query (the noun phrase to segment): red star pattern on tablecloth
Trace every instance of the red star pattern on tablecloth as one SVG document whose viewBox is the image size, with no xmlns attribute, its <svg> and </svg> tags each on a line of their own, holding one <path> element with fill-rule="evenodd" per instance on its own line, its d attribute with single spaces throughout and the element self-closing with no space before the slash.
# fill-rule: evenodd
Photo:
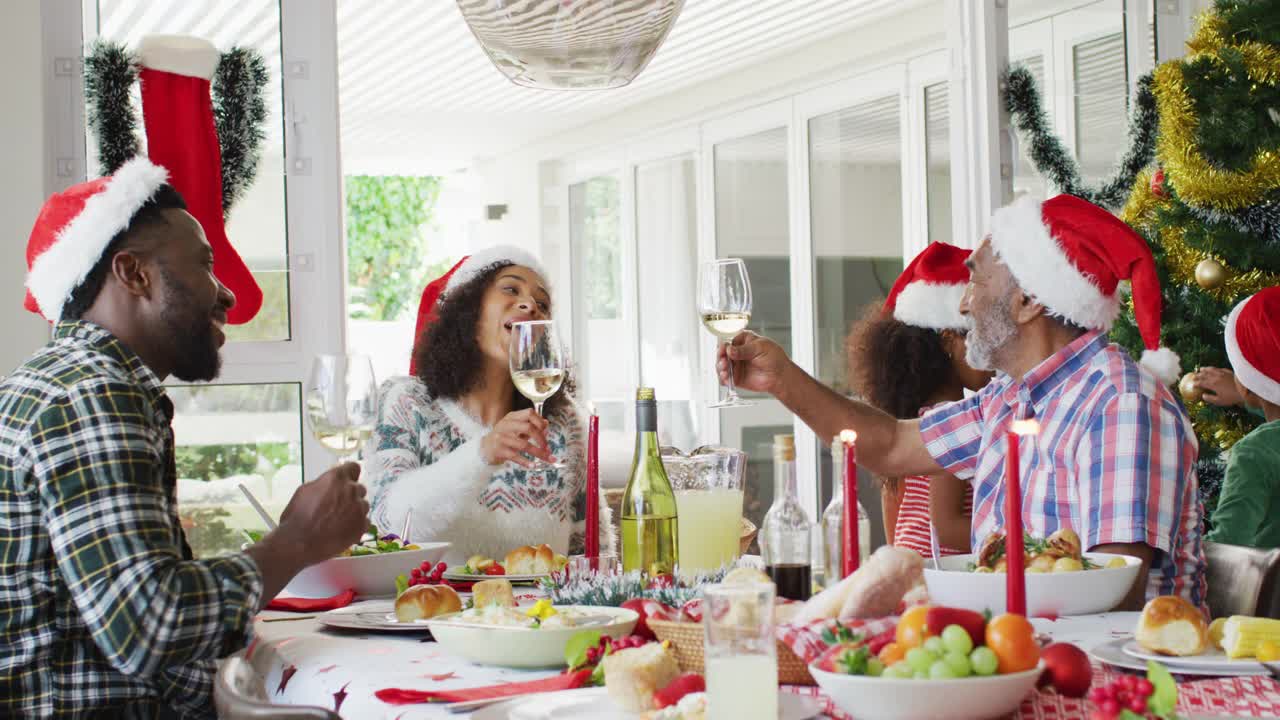
<svg viewBox="0 0 1280 720">
<path fill-rule="evenodd" d="M 298 669 L 296 666 L 291 664 L 283 669 L 280 681 L 275 694 L 280 694 L 286 689 L 287 685 L 291 679 L 296 673 Z"/>
<path fill-rule="evenodd" d="M 339 713 L 342 705 L 348 694 L 346 690 L 350 683 L 341 686 L 343 687 L 333 694 L 335 702 L 334 711 Z"/>
</svg>

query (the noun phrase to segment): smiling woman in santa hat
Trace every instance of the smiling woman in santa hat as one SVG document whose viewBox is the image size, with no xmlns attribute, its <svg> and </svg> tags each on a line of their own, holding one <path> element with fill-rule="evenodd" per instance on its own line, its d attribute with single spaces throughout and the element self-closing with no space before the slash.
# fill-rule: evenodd
<svg viewBox="0 0 1280 720">
<path fill-rule="evenodd" d="M 877 304 L 853 327 L 848 342 L 851 385 L 859 395 L 878 408 L 901 419 L 917 418 L 925 408 L 964 397 L 964 390 L 977 391 L 991 381 L 992 373 L 975 370 L 966 363 L 965 337 L 970 323 L 960 312 L 960 302 L 970 274 L 964 263 L 972 251 L 936 241 L 915 257 L 902 272 L 882 305 Z M 892 544 L 930 557 L 935 537 L 943 556 L 970 552 L 972 489 L 968 484 L 948 475 L 932 480 L 925 476 L 885 477 L 881 488 L 884 524 Z"/>
<path fill-rule="evenodd" d="M 1265 289 L 1239 303 L 1229 315 L 1225 331 L 1225 343 L 1238 391 L 1248 406 L 1262 411 L 1267 421 L 1253 430 L 1231 448 L 1219 501 L 1213 517 L 1214 528 L 1207 539 L 1216 542 L 1264 548 L 1280 548 L 1280 290 L 1279 286 Z"/>
<path fill-rule="evenodd" d="M 545 404 L 545 417 L 539 416 L 511 381 L 508 356 L 512 323 L 552 318 L 552 300 L 543 266 L 529 253 L 513 247 L 497 247 L 469 256 L 425 288 L 418 313 L 418 333 L 409 377 L 391 379 L 381 390 L 378 422 L 366 456 L 366 474 L 373 493 L 372 518 L 381 527 L 402 527 L 411 514 L 414 541 L 451 541 L 447 564 L 460 564 L 475 553 L 499 559 L 520 545 L 547 543 L 558 552 L 582 552 L 586 507 L 583 422 L 572 398 L 572 376 Z M 607 507 L 602 505 L 601 550 L 613 547 Z M 559 460 L 564 467 L 534 467 L 536 460 Z"/>
</svg>

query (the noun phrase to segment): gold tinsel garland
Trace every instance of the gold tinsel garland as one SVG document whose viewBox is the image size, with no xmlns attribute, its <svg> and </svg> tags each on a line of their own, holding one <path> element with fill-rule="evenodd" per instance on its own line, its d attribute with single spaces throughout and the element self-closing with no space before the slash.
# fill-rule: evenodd
<svg viewBox="0 0 1280 720">
<path fill-rule="evenodd" d="M 1270 149 L 1259 150 L 1245 170 L 1229 171 L 1215 166 L 1200 152 L 1195 142 L 1196 120 L 1179 61 L 1170 61 L 1154 70 L 1154 87 L 1160 119 L 1160 133 L 1157 142 L 1157 158 L 1166 170 L 1168 181 L 1181 197 L 1197 206 L 1233 211 L 1261 202 L 1268 192 L 1280 187 L 1280 154 Z M 1242 54 L 1250 80 L 1257 83 L 1272 85 L 1280 81 L 1280 51 L 1261 43 L 1249 41 L 1230 45 Z M 1219 52 L 1228 44 L 1223 35 L 1223 22 L 1214 14 L 1203 17 L 1198 33 L 1187 43 L 1193 56 L 1200 55 L 1220 60 Z"/>
</svg>

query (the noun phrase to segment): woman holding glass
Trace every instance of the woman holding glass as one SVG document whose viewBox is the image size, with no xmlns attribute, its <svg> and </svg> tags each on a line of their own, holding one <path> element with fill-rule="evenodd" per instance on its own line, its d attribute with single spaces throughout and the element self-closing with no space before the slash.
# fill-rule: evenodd
<svg viewBox="0 0 1280 720">
<path fill-rule="evenodd" d="M 582 553 L 585 522 L 585 435 L 583 419 L 572 398 L 573 384 L 551 321 L 551 299 L 545 273 L 535 258 L 516 248 L 498 247 L 467 257 L 423 292 L 410 377 L 392 379 L 382 387 L 378 417 L 367 452 L 365 474 L 373 496 L 371 518 L 382 528 L 400 528 L 410 513 L 414 541 L 448 541 L 453 544 L 445 560 L 453 566 L 476 554 L 499 558 L 520 545 L 547 543 L 557 552 Z M 601 553 L 613 551 L 607 507 L 601 506 Z"/>
</svg>

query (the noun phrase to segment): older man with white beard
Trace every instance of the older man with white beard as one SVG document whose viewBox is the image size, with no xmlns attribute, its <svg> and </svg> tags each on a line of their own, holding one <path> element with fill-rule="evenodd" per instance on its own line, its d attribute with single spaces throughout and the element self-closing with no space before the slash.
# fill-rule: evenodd
<svg viewBox="0 0 1280 720">
<path fill-rule="evenodd" d="M 1161 296 L 1153 259 L 1143 239 L 1108 212 L 1074 196 L 1060 195 L 1046 201 L 1020 200 L 992 215 L 991 233 L 970 257 L 971 279 L 960 308 L 974 325 L 967 336 L 967 362 L 973 367 L 1003 373 L 973 397 L 938 407 L 918 420 L 900 420 L 828 389 L 795 365 L 775 342 L 745 331 L 722 354 L 719 365 L 722 382 L 732 373 L 737 386 L 774 395 L 824 439 L 848 427 L 858 431 L 859 461 L 886 476 L 932 475 L 945 471 L 974 484 L 973 545 L 1004 527 L 1006 434 L 1013 419 L 1035 418 L 1041 427 L 1034 449 L 1023 449 L 1020 472 L 1025 530 L 1042 538 L 1063 527 L 1077 531 L 1086 549 L 1140 557 L 1143 570 L 1123 606 L 1137 609 L 1148 596 L 1177 594 L 1203 609 L 1205 596 L 1202 514 L 1195 465 L 1199 447 L 1188 417 L 1167 386 L 1177 377 L 1178 357 L 1159 345 Z M 1120 311 L 1122 280 L 1131 283 L 1135 318 L 1147 349 L 1139 366 L 1124 350 L 1107 342 L 1106 334 Z"/>
</svg>

